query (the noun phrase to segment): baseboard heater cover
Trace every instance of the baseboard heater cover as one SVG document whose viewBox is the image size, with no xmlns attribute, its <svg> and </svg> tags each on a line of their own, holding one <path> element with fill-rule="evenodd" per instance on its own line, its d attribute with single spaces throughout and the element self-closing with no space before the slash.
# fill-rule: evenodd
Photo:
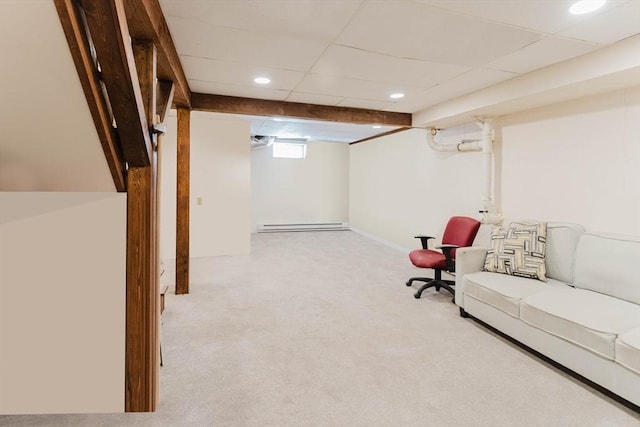
<svg viewBox="0 0 640 427">
<path fill-rule="evenodd" d="M 257 233 L 280 232 L 312 231 L 341 231 L 350 229 L 348 223 L 340 222 L 333 222 L 331 223 L 310 223 L 288 224 L 261 224 L 257 226 Z"/>
</svg>

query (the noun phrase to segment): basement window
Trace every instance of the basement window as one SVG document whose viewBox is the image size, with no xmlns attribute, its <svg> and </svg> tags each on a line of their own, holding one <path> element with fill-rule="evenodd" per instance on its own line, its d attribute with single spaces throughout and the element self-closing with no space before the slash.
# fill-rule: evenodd
<svg viewBox="0 0 640 427">
<path fill-rule="evenodd" d="M 272 146 L 273 148 L 273 157 L 276 158 L 301 159 L 305 159 L 306 155 L 307 147 L 305 143 L 279 142 L 274 142 Z"/>
</svg>

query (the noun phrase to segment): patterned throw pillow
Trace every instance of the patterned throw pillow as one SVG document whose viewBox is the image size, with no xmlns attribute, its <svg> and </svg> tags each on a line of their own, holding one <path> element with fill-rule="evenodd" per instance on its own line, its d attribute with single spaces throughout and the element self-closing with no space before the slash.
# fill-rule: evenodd
<svg viewBox="0 0 640 427">
<path fill-rule="evenodd" d="M 546 222 L 527 223 L 523 222 L 512 222 L 509 227 L 499 228 L 492 233 L 491 240 L 491 247 L 487 253 L 484 267 L 485 271 L 500 273 L 529 278 L 537 279 L 546 282 L 545 254 L 546 244 Z"/>
</svg>

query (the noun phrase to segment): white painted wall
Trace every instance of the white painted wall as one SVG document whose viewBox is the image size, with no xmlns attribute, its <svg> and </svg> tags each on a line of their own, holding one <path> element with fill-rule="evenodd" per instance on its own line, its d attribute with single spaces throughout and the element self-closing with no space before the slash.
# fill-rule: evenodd
<svg viewBox="0 0 640 427">
<path fill-rule="evenodd" d="M 502 206 L 506 216 L 512 218 L 532 218 L 576 222 L 592 230 L 640 235 L 640 86 L 633 88 L 567 102 L 508 116 L 501 118 L 502 160 Z"/>
<path fill-rule="evenodd" d="M 251 216 L 251 164 L 249 141 L 250 133 L 248 122 L 234 118 L 226 118 L 208 113 L 192 112 L 190 132 L 191 139 L 190 154 L 190 254 L 191 258 L 225 255 L 248 254 L 250 250 Z M 167 134 L 163 137 L 162 146 L 161 257 L 171 264 L 175 258 L 176 184 L 176 152 L 177 130 L 175 111 L 167 119 Z M 197 204 L 200 197 L 203 204 Z"/>
<path fill-rule="evenodd" d="M 426 130 L 414 129 L 350 146 L 350 224 L 355 229 L 406 249 L 419 247 L 419 242 L 412 236 L 424 234 L 440 237 L 448 218 L 454 215 L 463 215 L 478 217 L 477 211 L 481 208 L 482 161 L 480 153 L 441 153 L 431 150 L 426 141 Z M 445 143 L 478 136 L 478 131 L 473 126 L 450 132 L 451 137 L 445 136 L 438 141 Z"/>
<path fill-rule="evenodd" d="M 96 131 L 91 116 L 53 1 L 31 1 L 1 0 L 0 5 L 0 55 L 3 59 L 0 69 L 0 191 L 115 191 L 115 187 Z"/>
<path fill-rule="evenodd" d="M 0 414 L 77 413 L 124 412 L 126 210 L 126 195 L 117 193 L 34 193 L 9 192 L 0 194 L 0 342 Z"/>
<path fill-rule="evenodd" d="M 341 222 L 349 222 L 349 144 L 319 142 L 308 142 L 307 147 L 307 159 L 289 159 L 273 158 L 271 147 L 251 151 L 252 228 L 254 232 L 258 224 L 314 223 Z"/>
</svg>

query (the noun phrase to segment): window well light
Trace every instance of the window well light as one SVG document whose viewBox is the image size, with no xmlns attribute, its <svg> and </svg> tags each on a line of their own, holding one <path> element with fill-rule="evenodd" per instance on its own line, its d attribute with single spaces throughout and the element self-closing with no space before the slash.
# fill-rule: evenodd
<svg viewBox="0 0 640 427">
<path fill-rule="evenodd" d="M 602 7 L 606 2 L 606 0 L 581 0 L 574 3 L 569 9 L 570 14 L 579 15 L 589 13 L 594 11 Z"/>
<path fill-rule="evenodd" d="M 272 146 L 272 153 L 274 158 L 299 159 L 305 159 L 307 152 L 307 147 L 305 143 L 278 142 L 274 142 Z"/>
<path fill-rule="evenodd" d="M 390 96 L 391 99 L 399 99 L 404 97 L 406 95 L 403 93 L 398 92 L 396 93 L 392 93 Z"/>
<path fill-rule="evenodd" d="M 263 84 L 268 84 L 272 81 L 269 78 L 265 77 L 256 77 L 254 80 L 255 83 L 265 85 Z"/>
</svg>

